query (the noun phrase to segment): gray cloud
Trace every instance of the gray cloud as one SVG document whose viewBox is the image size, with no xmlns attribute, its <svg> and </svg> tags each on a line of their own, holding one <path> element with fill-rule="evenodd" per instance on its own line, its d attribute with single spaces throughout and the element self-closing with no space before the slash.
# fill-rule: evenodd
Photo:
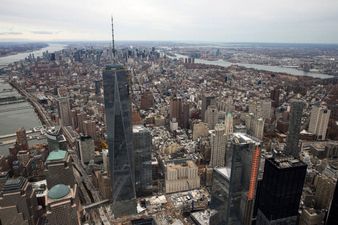
<svg viewBox="0 0 338 225">
<path fill-rule="evenodd" d="M 24 33 L 20 32 L 0 32 L 0 35 L 21 35 Z"/>
<path fill-rule="evenodd" d="M 8 27 L 24 32 L 26 38 L 63 39 L 92 40 L 108 40 L 110 36 L 110 14 L 114 15 L 116 35 L 117 40 L 181 40 L 204 41 L 233 42 L 304 42 L 327 43 L 338 43 L 338 0 L 332 0 L 225 0 L 136 0 L 71 0 L 51 0 L 47 1 L 37 0 L 1 0 L 0 15 L 0 29 Z M 53 32 L 55 30 L 62 30 L 62 34 Z"/>
<path fill-rule="evenodd" d="M 35 34 L 50 35 L 57 33 L 58 32 L 44 31 L 31 31 L 31 33 Z"/>
</svg>

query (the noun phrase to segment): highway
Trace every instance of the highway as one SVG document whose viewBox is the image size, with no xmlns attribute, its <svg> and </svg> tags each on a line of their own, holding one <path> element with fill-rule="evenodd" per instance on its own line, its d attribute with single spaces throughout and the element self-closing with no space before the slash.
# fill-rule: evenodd
<svg viewBox="0 0 338 225">
<path fill-rule="evenodd" d="M 90 177 L 88 176 L 81 163 L 78 157 L 74 148 L 70 148 L 69 152 L 72 156 L 74 169 L 76 170 L 74 173 L 75 176 L 80 189 L 83 193 L 86 201 L 90 199 L 86 194 L 86 186 L 89 191 L 94 201 L 95 202 L 88 202 L 88 204 L 98 203 L 100 202 L 104 203 L 107 201 L 102 199 L 99 193 L 93 184 Z M 38 102 L 36 98 L 14 82 L 11 81 L 10 84 L 33 105 L 34 108 L 42 122 L 48 127 L 51 127 L 57 125 L 50 118 L 47 112 L 42 105 Z M 105 225 L 110 225 L 108 218 L 111 218 L 111 215 L 102 207 L 98 208 L 101 219 L 101 222 Z M 79 172 L 80 177 L 75 175 Z M 69 140 L 66 141 L 69 142 Z M 99 206 L 99 204 L 96 205 Z"/>
</svg>

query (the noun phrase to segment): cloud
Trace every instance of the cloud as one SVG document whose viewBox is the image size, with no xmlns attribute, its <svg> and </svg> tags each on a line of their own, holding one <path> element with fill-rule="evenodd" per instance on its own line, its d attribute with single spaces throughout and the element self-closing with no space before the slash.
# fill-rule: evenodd
<svg viewBox="0 0 338 225">
<path fill-rule="evenodd" d="M 50 35 L 58 33 L 59 32 L 46 31 L 40 30 L 42 31 L 31 31 L 31 33 L 35 34 Z"/>
<path fill-rule="evenodd" d="M 24 33 L 20 32 L 0 32 L 0 35 L 21 35 Z"/>
<path fill-rule="evenodd" d="M 110 39 L 110 14 L 114 15 L 115 28 L 117 40 L 181 40 L 204 41 L 231 42 L 303 42 L 338 43 L 338 30 L 333 28 L 338 26 L 338 0 L 330 0 L 226 0 L 127 0 L 50 0 L 46 1 L 40 0 L 1 0 L 0 15 L 0 29 L 11 27 L 17 31 L 23 32 L 25 38 L 40 39 L 46 39 L 106 40 Z M 50 32 L 55 30 L 62 30 L 62 33 Z"/>
</svg>

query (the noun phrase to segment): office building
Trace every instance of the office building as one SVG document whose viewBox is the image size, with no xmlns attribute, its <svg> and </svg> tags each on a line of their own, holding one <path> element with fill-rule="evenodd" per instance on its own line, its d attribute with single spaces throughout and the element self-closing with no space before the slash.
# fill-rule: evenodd
<svg viewBox="0 0 338 225">
<path fill-rule="evenodd" d="M 77 195 L 77 184 L 72 188 L 69 186 L 62 184 L 58 184 L 49 189 L 48 193 L 45 197 L 46 207 L 46 218 L 48 222 L 48 225 L 79 225 L 81 224 L 79 212 L 79 201 Z"/>
<path fill-rule="evenodd" d="M 200 178 L 198 174 L 198 168 L 194 162 L 189 160 L 188 161 L 180 162 L 171 162 L 166 164 L 165 167 L 165 193 L 169 193 L 185 191 L 200 188 Z"/>
<path fill-rule="evenodd" d="M 193 140 L 196 140 L 201 137 L 207 137 L 209 134 L 208 124 L 200 121 L 199 122 L 195 122 L 193 125 Z"/>
<path fill-rule="evenodd" d="M 327 109 L 327 107 L 325 106 L 318 106 L 314 105 L 312 108 L 311 113 L 309 127 L 309 131 L 317 136 L 317 139 L 321 140 L 325 140 L 328 126 L 331 110 Z"/>
<path fill-rule="evenodd" d="M 0 191 L 0 224 L 5 225 L 35 225 L 38 220 L 38 208 L 36 196 L 31 184 L 30 184 L 26 178 L 22 177 L 19 177 L 14 179 L 8 179 Z"/>
<path fill-rule="evenodd" d="M 21 150 L 28 150 L 29 146 L 28 147 L 28 142 L 26 132 L 26 130 L 22 127 L 23 128 L 19 128 L 16 132 L 16 141 L 19 146 L 20 146 Z"/>
<path fill-rule="evenodd" d="M 143 126 L 139 125 L 135 125 L 133 128 L 133 143 L 134 147 L 135 165 L 135 182 L 136 192 L 137 196 L 141 196 L 148 192 L 152 190 L 152 168 L 151 163 L 152 141 L 152 137 L 150 131 Z"/>
<path fill-rule="evenodd" d="M 79 155 L 81 157 L 79 157 L 83 165 L 86 164 L 87 164 L 91 161 L 89 160 L 94 160 L 95 156 L 95 149 L 94 140 L 92 137 L 88 136 L 81 136 L 78 141 L 78 146 L 77 144 Z"/>
<path fill-rule="evenodd" d="M 177 123 L 178 122 L 181 120 L 182 110 L 182 99 L 179 97 L 173 97 L 170 102 L 170 104 L 169 119 L 172 120 L 174 118 L 176 118 Z"/>
<path fill-rule="evenodd" d="M 68 126 L 72 125 L 71 118 L 70 105 L 69 98 L 67 97 L 59 97 L 57 100 L 58 111 L 60 120 L 61 121 L 60 124 L 62 126 Z"/>
<path fill-rule="evenodd" d="M 304 208 L 302 211 L 299 221 L 299 225 L 324 225 L 325 212 L 323 211 L 317 210 L 313 208 Z"/>
<path fill-rule="evenodd" d="M 94 81 L 95 89 L 95 94 L 96 96 L 100 96 L 101 94 L 101 81 L 100 80 L 96 80 Z"/>
<path fill-rule="evenodd" d="M 61 134 L 61 127 L 52 127 L 44 131 L 45 137 L 46 135 L 48 145 L 48 149 L 50 152 L 55 150 L 62 149 L 66 149 L 67 147 L 67 142 L 64 136 L 64 135 Z"/>
<path fill-rule="evenodd" d="M 228 112 L 225 117 L 225 135 L 228 135 L 233 133 L 233 117 L 231 112 Z"/>
<path fill-rule="evenodd" d="M 202 99 L 201 116 L 202 120 L 205 121 L 205 114 L 207 109 L 209 105 L 213 105 L 217 104 L 215 102 L 215 96 L 214 96 L 210 94 L 203 94 Z"/>
<path fill-rule="evenodd" d="M 68 153 L 67 151 L 61 150 L 55 150 L 50 152 L 45 163 L 45 169 L 44 173 L 46 177 L 47 183 L 47 187 L 50 188 L 56 185 L 57 184 L 63 184 L 71 186 L 73 186 L 75 182 L 71 157 Z"/>
<path fill-rule="evenodd" d="M 247 225 L 251 224 L 252 220 L 253 209 L 256 192 L 257 180 L 261 153 L 259 140 L 242 133 L 235 133 L 229 137 L 228 150 L 226 160 L 226 166 L 214 169 L 211 202 L 210 208 L 217 211 L 210 220 L 210 225 Z"/>
<path fill-rule="evenodd" d="M 325 225 L 333 225 L 337 224 L 338 218 L 338 182 L 337 180 L 333 197 L 331 202 L 330 207 L 327 218 Z"/>
<path fill-rule="evenodd" d="M 189 129 L 190 110 L 190 106 L 189 102 L 183 102 L 182 105 L 182 113 L 181 117 L 180 126 L 182 129 Z"/>
<path fill-rule="evenodd" d="M 214 105 L 209 105 L 205 113 L 205 121 L 208 125 L 209 129 L 213 130 L 215 126 L 218 121 L 218 111 L 216 106 Z"/>
<path fill-rule="evenodd" d="M 303 101 L 299 100 L 293 100 L 291 103 L 291 107 L 289 123 L 287 140 L 286 147 L 286 154 L 294 156 L 295 158 L 299 158 L 300 147 L 299 146 L 299 140 L 301 127 L 301 123 L 303 108 L 305 107 L 305 103 Z"/>
<path fill-rule="evenodd" d="M 280 90 L 278 87 L 275 87 L 275 89 L 274 87 L 272 91 L 271 89 L 270 96 L 270 97 L 272 101 L 272 106 L 276 108 L 277 107 L 279 106 Z"/>
<path fill-rule="evenodd" d="M 147 90 L 142 94 L 141 99 L 140 108 L 144 110 L 147 110 L 151 108 L 152 106 L 153 108 L 154 102 L 154 98 L 152 92 L 149 90 Z"/>
<path fill-rule="evenodd" d="M 128 72 L 122 65 L 107 65 L 103 73 L 104 97 L 107 131 L 107 138 L 109 153 L 109 165 L 112 184 L 112 192 L 113 210 L 115 215 L 119 215 L 131 213 L 135 210 L 133 206 L 136 206 L 134 201 L 136 193 L 135 192 L 135 186 L 133 154 L 133 149 L 131 115 L 131 105 L 129 93 L 129 83 Z"/>
<path fill-rule="evenodd" d="M 211 150 L 210 167 L 224 167 L 225 163 L 226 144 L 225 127 L 223 124 L 216 124 L 215 129 L 210 131 L 210 142 Z"/>
<path fill-rule="evenodd" d="M 275 158 L 269 158 L 265 160 L 263 179 L 262 181 L 260 198 L 258 206 L 257 220 L 257 224 L 264 225 L 281 224 L 296 225 L 299 215 L 298 211 L 306 173 L 307 165 L 298 159 L 291 156 L 275 156 Z"/>
<path fill-rule="evenodd" d="M 96 125 L 95 121 L 91 120 L 87 120 L 83 122 L 84 131 L 84 135 L 92 137 L 94 139 L 96 139 Z"/>
</svg>

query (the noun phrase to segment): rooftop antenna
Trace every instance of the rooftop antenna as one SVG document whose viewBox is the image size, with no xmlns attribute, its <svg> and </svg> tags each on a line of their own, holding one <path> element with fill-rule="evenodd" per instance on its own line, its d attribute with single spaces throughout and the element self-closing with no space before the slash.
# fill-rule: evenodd
<svg viewBox="0 0 338 225">
<path fill-rule="evenodd" d="M 112 32 L 112 60 L 115 64 L 116 59 L 115 58 L 115 50 L 114 35 L 114 31 L 113 20 L 113 16 L 111 16 L 111 20 Z"/>
</svg>

